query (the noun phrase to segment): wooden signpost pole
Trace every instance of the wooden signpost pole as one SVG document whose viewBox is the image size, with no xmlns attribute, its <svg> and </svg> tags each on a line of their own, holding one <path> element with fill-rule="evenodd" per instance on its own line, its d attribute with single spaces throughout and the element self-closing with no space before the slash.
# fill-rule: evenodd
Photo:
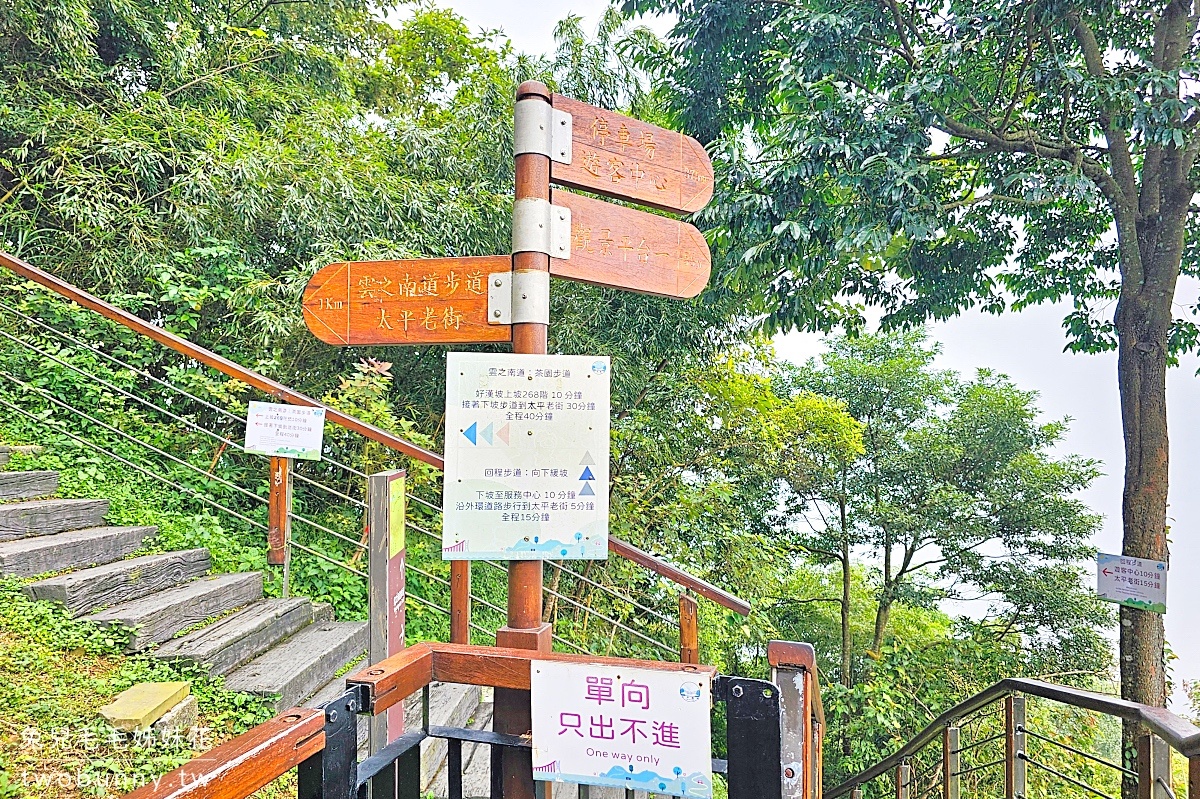
<svg viewBox="0 0 1200 799">
<path fill-rule="evenodd" d="M 507 626 L 497 631 L 496 644 L 500 646 L 551 652 L 551 626 L 543 621 L 543 566 L 540 560 L 510 561 L 508 568 Z M 550 158 L 540 153 L 515 154 L 515 201 L 534 199 L 550 201 Z M 532 723 L 529 692 L 497 689 L 495 696 L 495 728 L 497 732 L 520 735 L 529 734 Z M 503 759 L 503 796 L 507 799 L 535 799 L 535 785 L 532 776 L 532 752 L 525 749 L 505 748 Z M 548 322 L 517 322 L 513 325 L 513 352 L 520 354 L 547 354 Z M 523 272 L 549 272 L 550 255 L 542 252 L 514 252 L 513 257 L 514 276 Z M 550 90 L 540 82 L 529 81 L 518 87 L 517 101 L 534 100 L 551 104 Z"/>
</svg>

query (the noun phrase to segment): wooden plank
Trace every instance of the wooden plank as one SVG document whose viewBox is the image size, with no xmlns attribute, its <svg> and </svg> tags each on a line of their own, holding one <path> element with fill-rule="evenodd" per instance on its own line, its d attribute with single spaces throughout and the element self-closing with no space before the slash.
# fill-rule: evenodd
<svg viewBox="0 0 1200 799">
<path fill-rule="evenodd" d="M 346 685 L 358 684 L 369 686 L 372 713 L 377 714 L 401 702 L 407 697 L 432 682 L 433 667 L 432 648 L 429 643 L 418 643 L 393 656 L 347 676 Z"/>
<path fill-rule="evenodd" d="M 126 795 L 125 799 L 243 799 L 324 749 L 324 712 L 316 710 L 292 708 L 273 719 L 194 759 L 183 766 Z"/>
<path fill-rule="evenodd" d="M 26 595 L 35 600 L 46 600 L 61 603 L 74 616 L 99 608 L 125 602 L 178 585 L 182 582 L 205 574 L 211 565 L 208 549 L 199 548 L 156 555 L 150 555 L 61 575 L 33 583 L 24 588 Z"/>
<path fill-rule="evenodd" d="M 167 641 L 181 630 L 255 601 L 262 597 L 262 574 L 257 572 L 218 575 L 200 579 L 171 589 L 150 594 L 86 617 L 85 621 L 131 630 L 125 649 L 128 653 L 141 651 L 152 644 Z"/>
<path fill-rule="evenodd" d="M 439 681 L 491 686 L 516 690 L 530 690 L 530 663 L 535 660 L 544 660 L 564 662 L 585 662 L 589 664 L 715 675 L 717 671 L 713 666 L 578 655 L 574 654 L 537 652 L 529 650 L 494 647 L 479 647 L 451 644 L 433 644 L 433 677 Z"/>
<path fill-rule="evenodd" d="M 550 271 L 553 276 L 603 286 L 611 286 L 641 293 L 678 298 L 696 297 L 707 285 L 711 271 L 711 255 L 706 241 L 698 229 L 688 223 L 562 191 L 551 191 L 552 204 L 570 207 L 572 235 L 570 259 L 551 258 Z"/>
<path fill-rule="evenodd" d="M 292 492 L 291 459 L 284 457 L 271 457 L 269 461 L 268 543 L 267 561 L 268 565 L 283 565 L 287 559 L 288 544 L 290 536 L 290 515 L 292 508 Z"/>
<path fill-rule="evenodd" d="M 101 526 L 109 505 L 108 500 L 82 499 L 57 499 L 53 500 L 34 500 L 0 505 L 0 542 L 32 535 L 52 535 L 66 531 Z"/>
<path fill-rule="evenodd" d="M 229 674 L 225 680 L 225 687 L 230 690 L 266 696 L 278 695 L 277 703 L 284 706 L 302 701 L 331 680 L 339 669 L 366 651 L 368 644 L 368 628 L 365 622 L 332 622 L 307 627 L 285 642 Z"/>
<path fill-rule="evenodd" d="M 303 316 L 310 331 L 322 341 L 337 346 L 446 344 L 511 341 L 511 325 L 488 325 L 488 274 L 512 271 L 511 256 L 488 256 L 480 257 L 334 263 L 318 271 L 309 281 L 303 296 Z"/>
<path fill-rule="evenodd" d="M 696 664 L 700 662 L 699 653 L 698 624 L 698 605 L 695 599 L 683 593 L 679 599 L 680 663 Z"/>
<path fill-rule="evenodd" d="M 692 213 L 705 207 L 712 198 L 714 176 L 711 162 L 703 146 L 691 137 L 555 94 L 552 98 L 554 108 L 572 114 L 573 157 L 570 164 L 552 163 L 551 180 L 556 183 L 675 212 Z"/>
<path fill-rule="evenodd" d="M 21 577 L 28 577 L 69 568 L 84 568 L 123 559 L 140 549 L 146 539 L 154 536 L 158 529 L 154 527 L 99 527 L 65 532 L 50 536 L 39 536 L 0 543 L 0 574 Z"/>
<path fill-rule="evenodd" d="M 451 561 L 451 623 L 450 638 L 452 643 L 470 644 L 471 600 L 470 596 L 471 576 L 471 561 Z"/>
<path fill-rule="evenodd" d="M 184 660 L 196 664 L 211 674 L 223 675 L 264 652 L 271 647 L 313 622 L 314 607 L 307 598 L 267 599 L 253 604 L 241 611 L 180 638 L 169 641 L 152 653 L 155 658 L 171 661 Z"/>
<path fill-rule="evenodd" d="M 50 496 L 57 492 L 58 484 L 58 473 L 51 471 L 22 471 L 20 472 L 0 472 L 0 499 L 5 500 Z"/>
</svg>

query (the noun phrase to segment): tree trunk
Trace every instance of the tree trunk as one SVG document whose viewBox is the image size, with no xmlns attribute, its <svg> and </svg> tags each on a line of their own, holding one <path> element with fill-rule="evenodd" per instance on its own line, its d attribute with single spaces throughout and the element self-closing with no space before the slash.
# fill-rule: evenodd
<svg viewBox="0 0 1200 799">
<path fill-rule="evenodd" d="M 893 602 L 890 586 L 885 586 L 881 595 L 877 609 L 873 639 L 871 651 L 879 655 L 881 650 L 887 624 L 890 617 L 890 609 Z"/>
<path fill-rule="evenodd" d="M 1167 562 L 1166 516 L 1168 497 L 1168 427 L 1166 401 L 1166 377 L 1172 301 L 1182 253 L 1184 214 L 1172 219 L 1168 213 L 1138 224 L 1142 280 L 1135 284 L 1124 280 L 1115 318 L 1118 340 L 1118 378 L 1126 460 L 1122 501 L 1123 555 Z M 1122 698 L 1148 705 L 1164 708 L 1167 700 L 1164 655 L 1164 619 L 1159 613 L 1121 606 L 1119 654 Z M 1146 732 L 1138 724 L 1126 722 L 1123 731 L 1123 753 L 1126 763 L 1136 763 L 1138 737 Z M 1137 797 L 1137 786 L 1127 778 L 1121 792 L 1126 799 Z"/>
</svg>

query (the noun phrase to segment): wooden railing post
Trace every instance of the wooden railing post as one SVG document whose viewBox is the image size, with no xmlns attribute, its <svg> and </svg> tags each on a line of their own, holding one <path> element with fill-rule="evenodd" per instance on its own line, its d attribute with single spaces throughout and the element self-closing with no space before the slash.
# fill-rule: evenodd
<svg viewBox="0 0 1200 799">
<path fill-rule="evenodd" d="M 289 594 L 290 564 L 290 516 L 292 508 L 292 463 L 290 458 L 282 457 L 271 457 L 269 479 L 268 528 L 268 565 L 284 566 L 283 583 L 283 597 L 287 598 Z"/>
<path fill-rule="evenodd" d="M 1200 756 L 1189 757 L 1188 768 L 1188 786 L 1187 797 L 1200 797 Z"/>
<path fill-rule="evenodd" d="M 456 560 L 451 562 L 451 616 L 450 643 L 470 644 L 470 632 L 471 610 L 470 598 L 471 580 L 471 561 Z"/>
<path fill-rule="evenodd" d="M 960 799 L 960 777 L 959 773 L 961 769 L 960 732 L 959 728 L 955 726 L 949 726 L 945 729 L 943 741 L 943 799 Z"/>
<path fill-rule="evenodd" d="M 1026 795 L 1026 762 L 1024 758 L 1026 751 L 1026 741 L 1025 726 L 1026 718 L 1024 697 L 1010 695 L 1005 700 L 1005 799 L 1023 799 Z"/>
<path fill-rule="evenodd" d="M 911 787 L 912 767 L 906 763 L 902 763 L 897 767 L 895 779 L 896 785 L 896 799 L 911 799 Z"/>
<path fill-rule="evenodd" d="M 850 792 L 851 799 L 863 799 L 863 793 L 861 788 L 855 788 Z"/>
<path fill-rule="evenodd" d="M 681 594 L 679 601 L 680 663 L 700 664 L 698 632 L 698 602 L 687 594 Z"/>
<path fill-rule="evenodd" d="M 1147 734 L 1138 739 L 1138 791 L 1139 799 L 1173 799 L 1174 795 L 1169 789 L 1171 779 L 1170 756 L 1170 747 L 1157 735 Z M 1194 761 L 1189 764 L 1189 772 L 1193 771 Z M 1195 795 L 1189 792 L 1189 797 Z"/>
</svg>

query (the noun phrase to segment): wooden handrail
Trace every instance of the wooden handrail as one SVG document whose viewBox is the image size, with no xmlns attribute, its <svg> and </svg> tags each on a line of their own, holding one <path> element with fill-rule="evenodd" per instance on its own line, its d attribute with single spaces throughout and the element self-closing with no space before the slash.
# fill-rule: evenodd
<svg viewBox="0 0 1200 799">
<path fill-rule="evenodd" d="M 293 708 L 208 752 L 197 757 L 178 769 L 162 776 L 126 795 L 126 799 L 244 799 L 324 748 L 324 712 L 316 709 Z"/>
<path fill-rule="evenodd" d="M 376 716 L 434 681 L 524 690 L 529 691 L 532 660 L 602 664 L 717 676 L 716 667 L 649 661 L 631 660 L 503 648 L 421 642 L 345 678 L 348 689 L 361 685 L 370 701 L 362 710 Z M 319 710 L 292 709 L 200 756 L 190 762 L 127 795 L 124 799 L 243 799 L 324 748 L 324 713 Z"/>
<path fill-rule="evenodd" d="M 205 364 L 228 376 L 260 390 L 275 398 L 294 405 L 324 408 L 326 420 L 362 435 L 367 438 L 440 470 L 445 470 L 443 457 L 389 432 L 344 413 L 150 323 L 10 254 L 0 251 L 0 264 L 14 273 L 190 358 Z M 609 550 L 620 556 L 633 561 L 668 579 L 742 615 L 748 615 L 751 608 L 749 603 L 619 539 L 609 537 Z"/>
</svg>

